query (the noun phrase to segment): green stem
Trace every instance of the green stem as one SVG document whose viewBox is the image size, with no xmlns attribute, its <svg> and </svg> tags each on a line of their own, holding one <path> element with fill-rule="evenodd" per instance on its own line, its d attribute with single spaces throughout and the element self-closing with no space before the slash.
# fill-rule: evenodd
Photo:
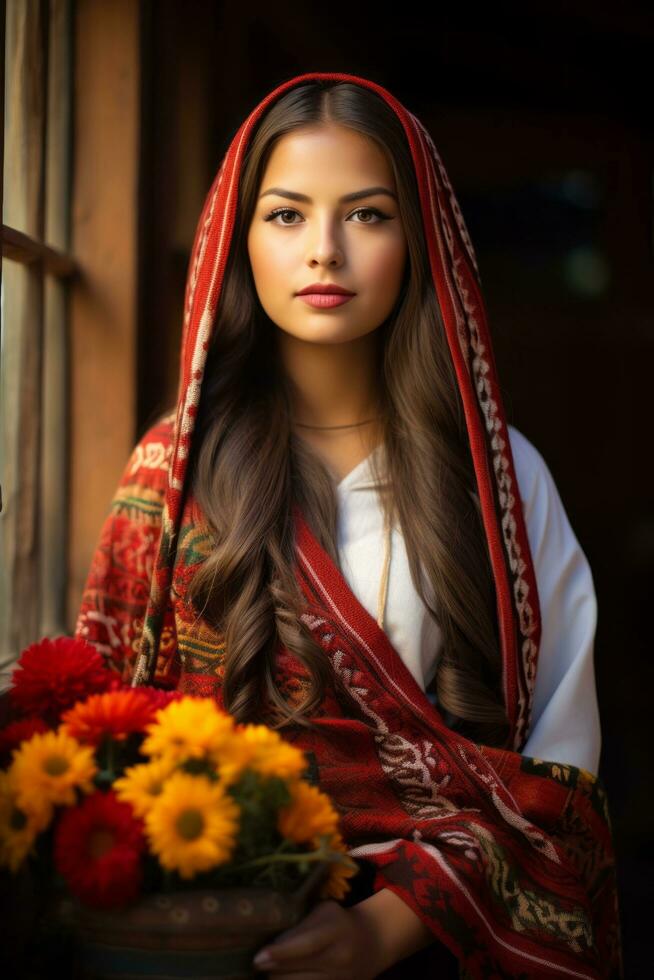
<svg viewBox="0 0 654 980">
<path fill-rule="evenodd" d="M 239 865 L 232 870 L 239 872 L 250 868 L 282 862 L 291 863 L 305 863 L 329 860 L 333 857 L 337 857 L 340 862 L 347 857 L 339 852 L 330 851 L 329 847 L 323 845 L 319 850 L 313 852 L 284 854 L 276 853 L 262 856 Z"/>
<path fill-rule="evenodd" d="M 313 852 L 305 854 L 273 854 L 250 860 L 238 866 L 235 870 L 239 871 L 253 867 L 281 862 L 296 863 L 324 860 L 326 856 L 318 852 Z"/>
<path fill-rule="evenodd" d="M 106 767 L 110 775 L 112 784 L 116 776 L 115 769 L 115 748 L 113 740 L 109 737 L 106 740 Z"/>
</svg>

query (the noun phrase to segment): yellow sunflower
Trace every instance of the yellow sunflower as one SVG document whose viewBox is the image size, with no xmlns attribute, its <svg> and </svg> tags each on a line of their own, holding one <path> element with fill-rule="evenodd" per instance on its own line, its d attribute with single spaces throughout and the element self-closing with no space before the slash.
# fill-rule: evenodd
<svg viewBox="0 0 654 980">
<path fill-rule="evenodd" d="M 126 769 L 124 775 L 114 781 L 113 787 L 118 799 L 131 805 L 134 812 L 137 817 L 143 818 L 157 797 L 161 794 L 165 781 L 175 769 L 175 763 L 168 758 L 164 757 L 154 759 L 147 763 L 135 765 Z"/>
<path fill-rule="evenodd" d="M 238 780 L 244 770 L 250 766 L 253 758 L 253 747 L 243 736 L 241 731 L 234 730 L 224 741 L 224 742 L 211 753 L 211 759 L 224 787 L 228 787 Z"/>
<path fill-rule="evenodd" d="M 156 855 L 164 868 L 176 871 L 184 878 L 191 878 L 198 872 L 207 870 L 227 862 L 231 856 L 238 836 L 240 808 L 219 782 L 212 782 L 205 776 L 174 772 L 167 780 L 160 795 L 155 799 L 145 816 L 145 828 L 152 852 Z"/>
<path fill-rule="evenodd" d="M 338 826 L 339 818 L 329 797 L 316 787 L 302 780 L 289 785 L 292 798 L 289 805 L 279 810 L 277 821 L 278 830 L 283 837 L 300 844 L 310 842 L 322 835 L 336 833 Z"/>
<path fill-rule="evenodd" d="M 320 898 L 329 899 L 341 900 L 347 895 L 351 888 L 347 881 L 358 873 L 359 867 L 353 859 L 348 856 L 346 847 L 340 834 L 336 832 L 329 841 L 330 849 L 342 853 L 344 860 L 332 863 L 328 874 L 320 889 Z"/>
<path fill-rule="evenodd" d="M 141 751 L 147 756 L 165 756 L 173 761 L 182 761 L 191 757 L 207 757 L 218 751 L 234 728 L 234 721 L 228 713 L 221 711 L 211 699 L 203 698 L 184 697 L 172 702 L 157 712 L 156 721 L 147 727 L 148 734 L 141 747 Z"/>
<path fill-rule="evenodd" d="M 51 804 L 72 805 L 76 803 L 76 788 L 87 794 L 94 790 L 93 779 L 97 771 L 93 746 L 83 746 L 62 730 L 35 734 L 15 751 L 9 772 L 15 782 L 18 807 L 43 815 Z"/>
<path fill-rule="evenodd" d="M 43 808 L 39 811 L 27 811 L 18 806 L 16 798 L 16 789 L 14 781 L 8 772 L 0 771 L 0 867 L 9 867 L 14 874 L 31 850 L 39 833 L 47 827 L 53 812 L 52 806 Z"/>
<path fill-rule="evenodd" d="M 302 751 L 286 741 L 276 732 L 264 725 L 247 724 L 235 733 L 229 747 L 234 743 L 234 758 L 226 757 L 221 763 L 221 775 L 224 782 L 231 782 L 238 777 L 242 769 L 249 768 L 265 776 L 274 776 L 284 779 L 295 779 L 300 777 L 307 768 L 307 759 Z"/>
</svg>

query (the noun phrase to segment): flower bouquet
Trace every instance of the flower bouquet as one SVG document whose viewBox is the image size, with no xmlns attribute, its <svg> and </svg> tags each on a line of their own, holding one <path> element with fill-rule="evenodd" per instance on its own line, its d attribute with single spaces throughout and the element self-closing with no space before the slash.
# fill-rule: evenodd
<svg viewBox="0 0 654 980">
<path fill-rule="evenodd" d="M 33 644 L 22 653 L 3 701 L 5 718 L 0 733 L 0 876 L 15 905 L 27 878 L 40 910 L 28 930 L 33 934 L 41 928 L 40 950 L 47 949 L 47 934 L 69 932 L 76 978 L 254 976 L 252 960 L 258 948 L 304 916 L 312 900 L 344 897 L 357 870 L 338 831 L 338 815 L 328 797 L 312 784 L 308 756 L 265 725 L 239 724 L 212 700 L 148 687 L 126 688 L 92 645 L 81 639 L 62 637 Z"/>
</svg>

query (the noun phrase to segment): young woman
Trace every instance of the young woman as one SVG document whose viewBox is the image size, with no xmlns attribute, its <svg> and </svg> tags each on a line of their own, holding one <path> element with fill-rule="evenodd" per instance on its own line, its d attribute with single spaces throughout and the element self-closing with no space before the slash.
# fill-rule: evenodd
<svg viewBox="0 0 654 980">
<path fill-rule="evenodd" d="M 597 610 L 592 576 L 545 461 L 525 435 L 506 423 L 472 245 L 442 162 L 426 129 L 385 88 L 354 75 L 308 72 L 279 85 L 245 120 L 228 148 L 200 216 L 187 280 L 178 404 L 145 433 L 131 456 L 105 523 L 84 592 L 76 632 L 95 644 L 126 680 L 213 696 L 240 721 L 265 721 L 312 754 L 321 786 L 340 808 L 343 835 L 361 870 L 344 901 L 322 900 L 301 923 L 268 946 L 273 961 L 260 966 L 276 977 L 366 978 L 383 975 L 619 977 L 621 964 L 614 863 L 605 791 L 597 775 L 601 743 L 592 656 Z"/>
</svg>

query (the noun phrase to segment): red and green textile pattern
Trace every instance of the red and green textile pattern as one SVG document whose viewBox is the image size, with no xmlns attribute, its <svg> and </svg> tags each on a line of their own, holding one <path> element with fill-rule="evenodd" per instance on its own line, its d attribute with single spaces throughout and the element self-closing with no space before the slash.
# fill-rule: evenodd
<svg viewBox="0 0 654 980">
<path fill-rule="evenodd" d="M 360 603 L 296 509 L 298 576 L 306 601 L 305 618 L 360 710 L 345 709 L 332 689 L 314 719 L 316 731 L 294 730 L 284 735 L 316 758 L 321 788 L 333 798 L 341 814 L 341 828 L 353 856 L 375 864 L 374 891 L 387 887 L 399 894 L 458 960 L 461 977 L 622 977 L 622 967 L 615 865 L 606 795 L 601 780 L 582 769 L 475 744 L 448 729 L 378 625 Z M 174 420 L 171 414 L 145 434 L 129 460 L 104 525 L 85 588 L 76 631 L 94 643 L 126 680 L 132 675 L 147 599 L 147 586 L 157 548 Z M 185 599 L 186 585 L 211 546 L 211 535 L 190 493 L 184 507 L 155 683 L 222 700 L 220 687 L 225 655 L 222 637 L 196 615 Z M 306 687 L 306 673 L 293 656 L 279 648 L 277 679 L 288 698 L 298 704 Z"/>
</svg>

